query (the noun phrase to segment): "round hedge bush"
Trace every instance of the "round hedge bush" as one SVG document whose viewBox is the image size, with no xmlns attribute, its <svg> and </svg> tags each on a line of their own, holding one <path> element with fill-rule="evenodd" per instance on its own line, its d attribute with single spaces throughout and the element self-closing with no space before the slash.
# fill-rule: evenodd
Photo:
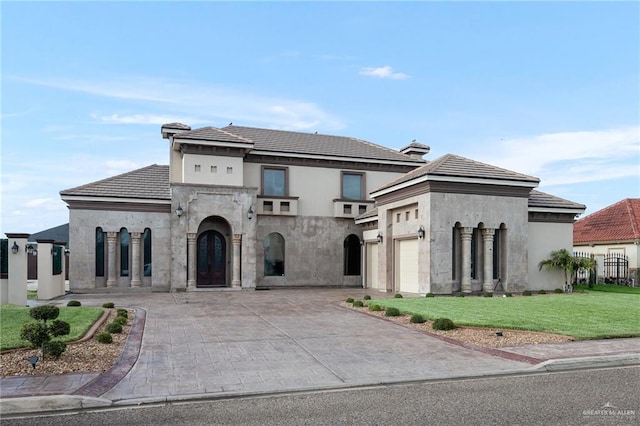
<svg viewBox="0 0 640 426">
<path fill-rule="evenodd" d="M 382 309 L 380 305 L 376 304 L 370 304 L 369 306 L 369 310 L 372 311 L 381 311 Z"/>
<path fill-rule="evenodd" d="M 81 306 L 81 302 L 77 300 L 70 300 L 67 304 L 68 307 L 76 307 Z"/>
<path fill-rule="evenodd" d="M 55 319 L 49 327 L 49 332 L 54 336 L 62 336 L 70 334 L 70 324 L 67 322 Z"/>
<path fill-rule="evenodd" d="M 412 316 L 411 314 L 410 322 L 413 323 L 420 324 L 425 322 L 426 321 L 422 315 L 420 314 L 413 314 Z"/>
<path fill-rule="evenodd" d="M 543 289 L 542 289 L 538 291 L 538 294 L 546 294 L 546 291 Z"/>
<path fill-rule="evenodd" d="M 385 316 L 390 317 L 396 317 L 401 315 L 399 309 L 398 309 L 394 307 L 387 307 L 385 311 Z"/>
<path fill-rule="evenodd" d="M 46 355 L 55 357 L 56 359 L 60 357 L 60 355 L 66 351 L 67 347 L 66 343 L 59 341 L 49 341 L 43 344 L 43 353 Z"/>
<path fill-rule="evenodd" d="M 439 318 L 435 320 L 434 321 L 432 327 L 435 330 L 451 330 L 455 328 L 453 321 L 447 318 Z"/>
<path fill-rule="evenodd" d="M 466 296 L 462 293 L 460 293 L 455 296 L 457 297 L 464 297 Z"/>
<path fill-rule="evenodd" d="M 355 300 L 351 297 L 349 297 L 345 300 L 347 304 L 348 303 L 353 303 L 354 301 Z"/>
<path fill-rule="evenodd" d="M 561 288 L 557 288 L 553 290 L 555 291 L 554 292 L 559 294 L 563 293 L 563 290 Z"/>
<path fill-rule="evenodd" d="M 113 302 L 105 302 L 107 303 L 103 303 L 102 307 L 105 308 L 114 308 L 114 306 L 115 306 Z"/>
<path fill-rule="evenodd" d="M 485 292 L 484 294 L 483 292 L 483 297 L 493 297 L 493 293 L 489 292 Z"/>
<path fill-rule="evenodd" d="M 127 309 L 122 308 L 118 308 L 120 309 L 117 309 L 117 316 L 120 317 L 128 318 L 128 313 Z"/>
<path fill-rule="evenodd" d="M 106 331 L 110 333 L 121 333 L 123 329 L 122 327 L 123 326 L 117 323 L 113 322 L 106 326 Z"/>
<path fill-rule="evenodd" d="M 353 306 L 356 307 L 363 307 L 364 305 L 363 301 L 359 300 L 355 300 L 353 303 Z"/>
<path fill-rule="evenodd" d="M 528 290 L 524 290 L 526 291 L 523 291 L 522 295 L 525 296 L 531 296 L 532 294 L 532 292 Z"/>
<path fill-rule="evenodd" d="M 102 333 L 101 333 L 96 336 L 96 340 L 100 343 L 107 344 L 109 344 L 113 342 L 113 339 L 110 333 L 104 332 Z"/>
<path fill-rule="evenodd" d="M 49 304 L 47 305 L 43 305 L 30 308 L 29 313 L 31 317 L 37 320 L 41 320 L 45 322 L 45 324 L 47 320 L 52 320 L 56 319 L 59 315 L 59 311 L 60 311 L 58 307 L 54 305 Z"/>
<path fill-rule="evenodd" d="M 435 297 L 433 293 L 429 292 L 430 293 L 426 293 L 425 297 L 428 298 L 430 298 Z"/>
<path fill-rule="evenodd" d="M 505 292 L 505 297 L 513 297 L 513 295 L 511 293 L 507 292 L 506 294 Z"/>
<path fill-rule="evenodd" d="M 371 300 L 371 296 L 369 295 L 364 295 L 363 299 L 366 300 Z"/>
<path fill-rule="evenodd" d="M 122 316 L 117 316 L 113 321 L 113 323 L 115 323 L 119 324 L 123 326 L 127 325 L 128 321 L 127 318 L 126 318 Z"/>
<path fill-rule="evenodd" d="M 403 298 L 402 294 L 398 293 L 397 292 L 394 296 L 394 298 Z"/>
</svg>

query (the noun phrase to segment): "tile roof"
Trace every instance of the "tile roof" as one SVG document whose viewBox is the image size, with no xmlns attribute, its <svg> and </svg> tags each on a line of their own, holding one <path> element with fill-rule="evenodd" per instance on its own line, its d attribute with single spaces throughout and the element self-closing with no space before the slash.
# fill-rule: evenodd
<svg viewBox="0 0 640 426">
<path fill-rule="evenodd" d="M 623 241 L 636 241 L 640 240 L 640 198 L 627 198 L 582 218 L 574 223 L 573 232 L 574 244 Z"/>
<path fill-rule="evenodd" d="M 267 129 L 231 125 L 220 129 L 239 136 L 251 140 L 255 143 L 254 150 L 272 152 L 276 154 L 281 153 L 307 155 L 316 155 L 374 160 L 391 161 L 407 163 L 413 163 L 417 165 L 424 164 L 424 160 L 415 158 L 383 146 L 377 145 L 367 141 L 350 137 Z"/>
<path fill-rule="evenodd" d="M 163 129 L 164 127 L 174 129 L 191 130 L 191 127 L 182 123 L 177 122 L 173 122 L 171 123 L 167 123 L 162 125 Z"/>
<path fill-rule="evenodd" d="M 586 209 L 585 205 L 567 200 L 559 197 L 536 190 L 532 190 L 529 195 L 528 204 L 529 207 L 548 208 L 575 209 Z"/>
<path fill-rule="evenodd" d="M 215 127 L 209 126 L 190 131 L 177 133 L 174 137 L 176 139 L 204 140 L 209 141 L 227 142 L 248 144 L 247 143 L 253 144 L 253 141 L 242 136 Z"/>
<path fill-rule="evenodd" d="M 374 192 L 378 191 L 428 175 L 435 176 L 456 177 L 480 179 L 502 180 L 509 181 L 518 181 L 532 183 L 540 183 L 538 178 L 526 175 L 452 154 L 447 154 L 422 166 L 376 189 Z"/>
<path fill-rule="evenodd" d="M 68 244 L 69 240 L 69 223 L 64 224 L 56 227 L 51 228 L 32 234 L 28 238 L 28 242 L 36 242 L 37 239 L 47 239 L 54 240 L 55 242 Z"/>
<path fill-rule="evenodd" d="M 61 197 L 68 196 L 110 197 L 163 200 L 170 200 L 171 196 L 169 182 L 169 166 L 153 164 L 149 166 L 122 174 L 73 188 L 64 190 L 60 192 Z"/>
</svg>

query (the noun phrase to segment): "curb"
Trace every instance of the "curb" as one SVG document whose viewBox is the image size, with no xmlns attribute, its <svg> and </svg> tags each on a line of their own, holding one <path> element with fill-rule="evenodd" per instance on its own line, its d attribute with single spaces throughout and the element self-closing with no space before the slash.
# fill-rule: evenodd
<svg viewBox="0 0 640 426">
<path fill-rule="evenodd" d="M 0 399 L 0 412 L 3 416 L 13 415 L 42 414 L 46 412 L 51 412 L 79 410 L 90 408 L 110 407 L 113 402 L 107 399 L 86 397 L 67 395 L 52 395 L 50 396 L 43 396 Z"/>
<path fill-rule="evenodd" d="M 576 358 L 555 359 L 547 360 L 532 367 L 527 371 L 545 371 L 552 372 L 582 369 L 586 369 L 608 367 L 617 367 L 635 365 L 640 365 L 640 353 L 636 354 L 629 354 L 602 356 L 596 356 Z"/>
</svg>

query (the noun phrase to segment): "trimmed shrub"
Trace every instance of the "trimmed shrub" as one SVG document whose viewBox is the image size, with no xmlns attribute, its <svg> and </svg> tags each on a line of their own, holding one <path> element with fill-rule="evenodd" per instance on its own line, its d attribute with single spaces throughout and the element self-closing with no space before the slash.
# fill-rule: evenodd
<svg viewBox="0 0 640 426">
<path fill-rule="evenodd" d="M 390 317 L 396 317 L 401 315 L 399 309 L 398 309 L 394 307 L 387 307 L 385 311 L 385 316 Z"/>
<path fill-rule="evenodd" d="M 435 297 L 433 293 L 430 292 L 425 295 L 426 298 L 430 298 Z"/>
<path fill-rule="evenodd" d="M 484 292 L 483 295 L 483 297 L 493 297 L 493 293 L 489 292 Z"/>
<path fill-rule="evenodd" d="M 506 294 L 505 292 L 505 297 L 513 297 L 513 295 L 511 293 L 507 292 Z"/>
<path fill-rule="evenodd" d="M 96 336 L 96 340 L 100 343 L 107 344 L 109 344 L 113 342 L 113 339 L 110 333 L 104 332 L 102 333 L 101 333 Z"/>
<path fill-rule="evenodd" d="M 555 290 L 554 288 L 554 293 L 558 293 L 559 294 L 563 293 L 563 290 L 560 288 L 556 288 Z"/>
<path fill-rule="evenodd" d="M 538 294 L 546 294 L 546 291 L 543 289 L 542 289 L 538 291 Z"/>
<path fill-rule="evenodd" d="M 20 334 L 21 339 L 26 340 L 30 343 L 32 348 L 40 348 L 46 342 L 50 340 L 48 328 L 44 323 L 27 323 L 22 326 Z"/>
<path fill-rule="evenodd" d="M 413 323 L 418 323 L 416 324 L 424 323 L 425 321 L 424 317 L 420 314 L 413 314 L 412 316 L 411 314 L 410 322 Z"/>
<path fill-rule="evenodd" d="M 466 296 L 462 293 L 458 293 L 456 297 L 464 297 Z"/>
<path fill-rule="evenodd" d="M 382 309 L 380 305 L 376 304 L 370 304 L 369 306 L 369 310 L 372 311 L 381 311 Z"/>
<path fill-rule="evenodd" d="M 123 329 L 122 327 L 123 326 L 117 323 L 113 322 L 106 326 L 106 331 L 110 333 L 121 333 Z"/>
<path fill-rule="evenodd" d="M 114 308 L 114 306 L 115 306 L 113 302 L 105 302 L 107 303 L 103 303 L 102 307 L 105 308 L 109 308 L 107 309 Z"/>
<path fill-rule="evenodd" d="M 71 300 L 67 303 L 67 307 L 76 307 L 81 306 L 81 302 L 77 300 Z"/>
<path fill-rule="evenodd" d="M 354 299 L 350 297 L 349 297 L 345 300 L 347 304 L 348 303 L 353 303 L 354 301 Z"/>
<path fill-rule="evenodd" d="M 58 320 L 54 320 L 50 326 L 49 327 L 49 332 L 54 336 L 61 336 L 68 335 L 70 332 L 70 324 L 64 321 Z"/>
<path fill-rule="evenodd" d="M 525 296 L 531 296 L 532 294 L 532 292 L 528 290 L 524 290 L 526 291 L 523 291 L 522 295 Z"/>
<path fill-rule="evenodd" d="M 432 327 L 435 330 L 451 330 L 455 328 L 453 321 L 447 318 L 439 318 L 435 320 L 434 321 Z"/>
<path fill-rule="evenodd" d="M 371 296 L 369 295 L 364 295 L 363 300 L 371 300 Z"/>
<path fill-rule="evenodd" d="M 353 303 L 353 306 L 356 307 L 363 307 L 364 305 L 363 301 L 359 300 L 355 300 Z"/>
<path fill-rule="evenodd" d="M 65 352 L 67 347 L 66 343 L 59 341 L 49 341 L 43 344 L 43 354 L 48 355 L 55 357 L 56 359 L 60 357 L 61 354 Z"/>
<path fill-rule="evenodd" d="M 128 313 L 127 309 L 122 308 L 118 308 L 120 309 L 117 309 L 117 316 L 120 317 L 128 318 Z"/>
<path fill-rule="evenodd" d="M 113 321 L 113 323 L 115 323 L 119 324 L 123 326 L 127 325 L 128 321 L 127 318 L 121 316 L 117 316 Z"/>
<path fill-rule="evenodd" d="M 59 308 L 54 305 L 43 305 L 41 306 L 32 307 L 29 311 L 30 316 L 34 319 L 44 321 L 46 325 L 46 320 L 52 320 L 56 319 L 59 315 Z"/>
<path fill-rule="evenodd" d="M 394 296 L 394 298 L 403 298 L 402 294 L 398 293 L 397 292 Z"/>
</svg>

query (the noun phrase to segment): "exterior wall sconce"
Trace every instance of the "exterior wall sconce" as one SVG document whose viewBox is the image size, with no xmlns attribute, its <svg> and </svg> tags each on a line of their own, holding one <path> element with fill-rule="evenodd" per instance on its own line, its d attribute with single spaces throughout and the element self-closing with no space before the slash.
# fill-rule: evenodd
<svg viewBox="0 0 640 426">
<path fill-rule="evenodd" d="M 254 213 L 253 205 L 251 205 L 247 213 L 247 217 L 250 221 L 254 216 L 255 211 Z"/>
<path fill-rule="evenodd" d="M 19 250 L 19 246 L 18 246 L 16 241 L 14 241 L 12 246 L 11 247 L 12 252 L 13 254 L 17 254 Z"/>
<path fill-rule="evenodd" d="M 418 234 L 418 238 L 420 239 L 424 239 L 425 235 L 425 230 L 423 226 L 420 226 L 417 232 Z"/>
<path fill-rule="evenodd" d="M 381 232 L 378 232 L 377 236 L 377 240 L 378 244 L 382 243 L 383 241 L 383 236 Z"/>
<path fill-rule="evenodd" d="M 35 256 L 37 255 L 37 250 L 35 245 L 31 244 L 27 244 L 25 247 L 25 250 L 27 254 Z"/>
<path fill-rule="evenodd" d="M 70 255 L 70 251 L 67 247 L 67 249 L 64 249 L 64 254 L 65 256 L 69 256 Z"/>
<path fill-rule="evenodd" d="M 180 218 L 182 216 L 183 212 L 183 210 L 180 204 L 178 204 L 177 209 L 176 207 L 175 212 L 178 218 Z"/>
</svg>

